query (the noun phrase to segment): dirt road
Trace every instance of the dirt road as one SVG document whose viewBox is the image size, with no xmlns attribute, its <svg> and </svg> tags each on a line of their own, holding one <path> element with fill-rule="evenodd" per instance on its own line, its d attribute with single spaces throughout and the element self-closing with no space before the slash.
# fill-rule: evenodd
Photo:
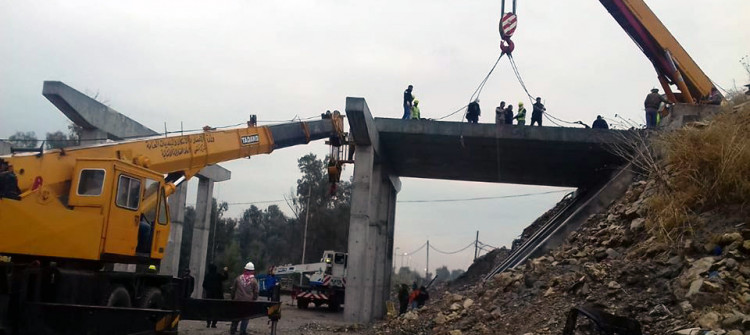
<svg viewBox="0 0 750 335">
<path fill-rule="evenodd" d="M 342 311 L 336 312 L 329 312 L 324 305 L 318 309 L 313 308 L 305 310 L 300 310 L 296 306 L 291 304 L 291 300 L 289 296 L 282 296 L 282 317 L 278 324 L 277 329 L 277 334 L 304 334 L 325 335 L 343 333 L 359 333 L 360 328 L 345 322 Z M 205 322 L 199 321 L 182 321 L 179 326 L 180 330 L 179 335 L 206 335 L 229 334 L 230 326 L 230 322 L 219 322 L 216 328 L 206 328 Z M 249 320 L 248 334 L 270 334 L 270 326 L 266 317 Z"/>
</svg>

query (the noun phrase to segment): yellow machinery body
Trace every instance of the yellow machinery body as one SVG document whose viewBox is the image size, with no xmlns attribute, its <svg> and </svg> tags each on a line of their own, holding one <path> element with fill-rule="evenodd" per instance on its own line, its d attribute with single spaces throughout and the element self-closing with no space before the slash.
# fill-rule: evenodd
<svg viewBox="0 0 750 335">
<path fill-rule="evenodd" d="M 170 137 L 157 137 L 85 147 L 52 150 L 37 154 L 28 153 L 3 157 L 12 167 L 18 179 L 18 185 L 22 193 L 19 200 L 0 198 L 0 254 L 22 256 L 129 263 L 155 263 L 164 256 L 170 228 L 170 224 L 166 199 L 175 189 L 173 182 L 191 178 L 207 165 L 274 151 L 274 137 L 269 127 L 250 127 L 226 130 L 208 130 L 200 133 Z M 303 138 L 294 144 L 310 142 L 309 123 L 300 122 L 296 128 Z M 145 223 L 149 228 L 148 245 L 139 246 L 139 231 Z M 333 122 L 333 127 L 327 127 L 337 132 L 343 130 L 343 122 L 340 116 L 332 119 L 312 122 Z"/>
</svg>

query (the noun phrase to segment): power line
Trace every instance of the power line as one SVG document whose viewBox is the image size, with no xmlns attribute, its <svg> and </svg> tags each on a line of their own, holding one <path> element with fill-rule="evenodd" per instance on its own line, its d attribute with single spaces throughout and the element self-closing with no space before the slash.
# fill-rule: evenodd
<svg viewBox="0 0 750 335">
<path fill-rule="evenodd" d="M 471 241 L 467 246 L 458 250 L 451 252 L 449 252 L 443 251 L 435 247 L 434 247 L 431 243 L 430 248 L 439 253 L 448 255 L 453 254 L 455 254 L 463 251 L 474 245 L 474 241 Z"/>
<path fill-rule="evenodd" d="M 423 249 L 427 244 L 426 241 L 425 243 L 415 250 L 411 252 L 405 253 L 401 256 L 409 256 Z"/>
</svg>

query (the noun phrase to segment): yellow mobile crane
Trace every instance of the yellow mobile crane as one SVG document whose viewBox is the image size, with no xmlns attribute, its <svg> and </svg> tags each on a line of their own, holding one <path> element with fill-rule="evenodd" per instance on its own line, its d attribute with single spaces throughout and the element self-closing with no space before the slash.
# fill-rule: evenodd
<svg viewBox="0 0 750 335">
<path fill-rule="evenodd" d="M 210 308 L 193 301 L 181 306 L 180 280 L 146 271 L 127 273 L 109 270 L 112 263 L 138 264 L 142 270 L 159 264 L 165 253 L 170 227 L 167 199 L 179 183 L 191 178 L 208 165 L 250 156 L 270 153 L 274 150 L 329 137 L 332 143 L 344 143 L 343 116 L 335 113 L 322 115 L 322 120 L 257 127 L 252 120 L 247 127 L 220 130 L 205 127 L 202 132 L 178 136 L 145 138 L 90 146 L 0 156 L 15 173 L 20 194 L 0 198 L 0 329 L 0 333 L 43 333 L 44 323 L 64 324 L 64 333 L 74 333 L 69 327 L 81 327 L 79 331 L 122 334 L 156 328 L 163 330 L 173 328 L 180 317 L 204 318 L 218 310 L 237 314 L 238 306 L 220 306 L 217 301 L 210 302 Z M 123 317 L 130 307 L 137 307 L 150 316 Z M 256 313 L 265 306 L 244 306 L 245 313 Z M 81 318 L 86 315 L 83 326 L 69 320 Z M 116 311 L 92 306 L 125 307 Z M 16 185 L 1 185 L 6 190 Z M 159 314 L 154 309 L 171 311 Z"/>
</svg>

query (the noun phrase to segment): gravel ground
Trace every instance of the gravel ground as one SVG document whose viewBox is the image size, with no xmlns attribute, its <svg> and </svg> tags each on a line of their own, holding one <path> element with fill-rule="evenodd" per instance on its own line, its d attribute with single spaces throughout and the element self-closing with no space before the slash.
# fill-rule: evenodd
<svg viewBox="0 0 750 335">
<path fill-rule="evenodd" d="M 277 334 L 306 334 L 323 335 L 343 333 L 358 333 L 358 328 L 345 322 L 342 311 L 335 313 L 329 312 L 324 305 L 319 309 L 312 308 L 305 310 L 298 309 L 292 302 L 289 296 L 282 296 L 282 317 L 278 324 L 277 329 Z M 204 321 L 181 321 L 179 335 L 204 335 L 229 334 L 230 322 L 219 322 L 216 328 L 206 328 Z M 248 327 L 248 334 L 270 334 L 270 325 L 266 317 L 262 317 L 255 319 L 250 319 Z"/>
</svg>

